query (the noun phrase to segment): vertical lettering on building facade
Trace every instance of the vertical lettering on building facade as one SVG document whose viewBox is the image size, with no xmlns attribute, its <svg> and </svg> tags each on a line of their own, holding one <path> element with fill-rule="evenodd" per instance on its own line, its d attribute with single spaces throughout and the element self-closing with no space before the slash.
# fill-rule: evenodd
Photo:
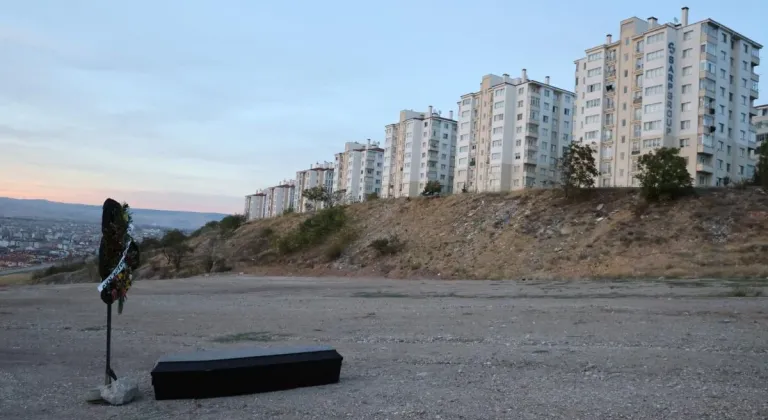
<svg viewBox="0 0 768 420">
<path fill-rule="evenodd" d="M 673 96 L 675 76 L 675 59 L 674 55 L 675 51 L 675 45 L 673 41 L 668 44 L 668 59 L 667 82 L 666 109 L 666 134 L 669 135 L 672 133 L 673 116 Z"/>
</svg>

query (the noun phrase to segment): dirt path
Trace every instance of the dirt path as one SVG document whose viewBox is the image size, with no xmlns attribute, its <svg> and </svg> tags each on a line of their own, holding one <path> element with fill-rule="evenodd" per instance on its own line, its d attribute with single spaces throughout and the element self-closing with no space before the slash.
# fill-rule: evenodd
<svg viewBox="0 0 768 420">
<path fill-rule="evenodd" d="M 232 419 L 251 418 L 300 419 L 530 419 L 553 418 L 584 419 L 768 419 L 768 311 L 766 298 L 729 298 L 730 286 L 713 283 L 644 283 L 638 282 L 548 283 L 405 281 L 354 279 L 263 278 L 227 276 L 179 280 L 138 282 L 132 290 L 123 315 L 115 316 L 114 367 L 118 374 L 139 377 L 144 398 L 126 407 L 90 406 L 83 402 L 83 391 L 102 382 L 105 311 L 93 284 L 0 287 L 0 417 L 12 419 Z M 334 345 L 345 358 L 339 385 L 239 397 L 196 401 L 153 401 L 149 373 L 156 359 L 164 353 L 232 346 L 260 346 L 319 343 Z"/>
</svg>

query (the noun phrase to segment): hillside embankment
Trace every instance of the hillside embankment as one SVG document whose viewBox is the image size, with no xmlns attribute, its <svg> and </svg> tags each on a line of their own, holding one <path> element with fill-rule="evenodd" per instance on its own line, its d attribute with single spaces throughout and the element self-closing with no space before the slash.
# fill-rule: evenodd
<svg viewBox="0 0 768 420">
<path fill-rule="evenodd" d="M 269 275 L 324 275 L 459 279 L 700 278 L 768 278 L 768 195 L 760 187 L 699 190 L 694 195 L 667 202 L 647 204 L 635 189 L 602 189 L 583 192 L 577 197 L 566 198 L 559 190 L 532 190 L 516 193 L 486 194 L 459 194 L 442 198 L 380 199 L 311 214 L 293 214 L 247 223 L 226 235 L 213 228 L 187 240 L 190 250 L 178 264 L 171 264 L 159 249 L 146 254 L 146 265 L 139 270 L 140 278 L 172 278 L 227 271 Z"/>
</svg>

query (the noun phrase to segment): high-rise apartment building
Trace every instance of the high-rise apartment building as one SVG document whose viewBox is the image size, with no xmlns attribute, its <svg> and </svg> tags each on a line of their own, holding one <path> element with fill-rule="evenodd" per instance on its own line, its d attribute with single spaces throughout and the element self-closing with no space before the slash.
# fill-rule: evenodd
<svg viewBox="0 0 768 420">
<path fill-rule="evenodd" d="M 597 186 L 627 186 L 638 185 L 635 175 L 639 156 L 662 146 L 680 148 L 680 154 L 687 159 L 689 171 L 696 186 L 721 186 L 726 177 L 733 181 L 753 176 L 755 164 L 756 131 L 750 120 L 758 113 L 753 103 L 758 97 L 758 76 L 754 69 L 760 63 L 759 52 L 762 45 L 711 19 L 707 19 L 694 23 L 688 23 L 689 8 L 683 8 L 679 23 L 659 24 L 654 16 L 645 20 L 634 17 L 621 22 L 618 40 L 608 34 L 604 44 L 586 50 L 586 57 L 576 61 L 576 105 L 574 140 L 593 146 L 600 173 Z"/>
<path fill-rule="evenodd" d="M 296 207 L 296 212 L 305 212 L 309 210 L 311 206 L 317 206 L 318 209 L 324 207 L 325 203 L 313 203 L 306 199 L 303 194 L 305 190 L 316 187 L 323 187 L 327 192 L 332 193 L 334 184 L 334 167 L 332 162 L 324 162 L 311 165 L 310 169 L 300 171 L 296 173 L 295 192 L 294 202 Z"/>
<path fill-rule="evenodd" d="M 357 202 L 364 201 L 368 195 L 374 193 L 381 196 L 381 185 L 382 181 L 384 149 L 380 148 L 378 143 L 369 141 L 365 144 L 351 142 L 345 143 L 345 151 L 335 155 L 334 192 L 343 192 L 346 202 Z"/>
<path fill-rule="evenodd" d="M 295 182 L 292 180 L 284 180 L 279 185 L 267 188 L 262 192 L 266 194 L 265 203 L 264 218 L 279 216 L 290 209 L 295 209 Z"/>
<path fill-rule="evenodd" d="M 248 221 L 253 220 L 260 219 L 265 217 L 266 203 L 266 194 L 262 191 L 253 194 L 245 197 L 245 206 L 244 215 Z"/>
<path fill-rule="evenodd" d="M 440 112 L 433 112 L 433 107 L 429 106 L 427 112 L 418 112 L 411 110 L 404 110 L 400 112 L 399 122 L 385 126 L 385 137 L 382 197 L 403 197 L 420 195 L 428 181 L 437 181 L 441 184 L 443 193 L 451 193 L 453 189 L 453 179 L 457 134 L 457 123 L 453 118 L 453 111 L 449 111 L 448 118 L 442 117 Z"/>
<path fill-rule="evenodd" d="M 463 95 L 459 101 L 458 136 L 455 170 L 454 190 L 475 192 L 494 191 L 507 191 L 537 186 L 541 187 L 550 185 L 557 180 L 557 162 L 571 142 L 574 93 L 550 85 L 549 76 L 543 83 L 529 79 L 524 68 L 520 78 L 512 78 L 507 74 L 500 76 L 490 74 L 483 77 L 479 91 Z"/>
</svg>

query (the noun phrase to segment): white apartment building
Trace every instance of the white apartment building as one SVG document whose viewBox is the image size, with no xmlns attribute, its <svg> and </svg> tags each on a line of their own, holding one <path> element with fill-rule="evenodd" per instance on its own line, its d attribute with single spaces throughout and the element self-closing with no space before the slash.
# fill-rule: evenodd
<svg viewBox="0 0 768 420">
<path fill-rule="evenodd" d="M 645 20 L 634 17 L 621 21 L 618 40 L 607 36 L 604 44 L 586 50 L 587 56 L 576 61 L 576 113 L 573 139 L 593 146 L 600 171 L 598 186 L 627 186 L 638 185 L 635 175 L 639 156 L 660 147 L 679 147 L 681 156 L 687 158 L 689 171 L 696 186 L 721 186 L 725 178 L 735 181 L 753 176 L 755 164 L 756 131 L 750 120 L 758 114 L 753 102 L 758 98 L 758 76 L 754 69 L 760 62 L 759 54 L 760 44 L 711 19 L 688 24 L 689 8 L 682 8 L 680 23 L 659 24 L 654 16 Z"/>
<path fill-rule="evenodd" d="M 265 203 L 264 217 L 274 217 L 282 215 L 286 211 L 290 209 L 295 209 L 295 205 L 294 201 L 295 197 L 295 182 L 292 180 L 284 180 L 279 185 L 267 188 L 263 192 L 266 194 Z"/>
<path fill-rule="evenodd" d="M 381 194 L 384 149 L 380 148 L 378 143 L 369 141 L 365 144 L 351 142 L 345 143 L 345 151 L 335 155 L 335 168 L 334 192 L 343 191 L 346 202 L 356 202 L 365 201 L 367 195 L 372 193 Z"/>
<path fill-rule="evenodd" d="M 457 134 L 457 123 L 453 118 L 453 111 L 449 111 L 448 118 L 442 117 L 440 112 L 433 112 L 433 107 L 429 106 L 427 112 L 418 112 L 411 110 L 404 110 L 400 112 L 399 122 L 385 126 L 384 168 L 382 181 L 383 187 L 381 196 L 394 198 L 420 195 L 428 181 L 437 181 L 441 184 L 443 193 L 447 194 L 453 192 L 453 179 Z"/>
<path fill-rule="evenodd" d="M 266 199 L 267 195 L 262 191 L 253 194 L 245 197 L 245 207 L 244 214 L 247 221 L 253 220 L 260 219 L 265 217 L 266 203 Z"/>
<path fill-rule="evenodd" d="M 313 203 L 303 197 L 304 190 L 316 187 L 324 187 L 329 193 L 333 193 L 334 181 L 334 168 L 333 163 L 329 162 L 312 164 L 310 168 L 296 173 L 295 190 L 295 196 L 294 201 L 297 212 L 305 212 L 309 210 L 311 206 L 317 206 L 318 209 L 324 207 L 324 203 Z"/>
<path fill-rule="evenodd" d="M 489 74 L 483 77 L 479 91 L 463 95 L 459 101 L 458 134 L 454 183 L 454 191 L 482 192 L 487 191 L 507 191 L 525 188 L 550 186 L 558 179 L 557 164 L 571 141 L 574 93 L 550 85 L 549 76 L 543 83 L 529 79 L 524 68 L 520 78 L 512 78 L 507 74 L 500 76 Z"/>
</svg>

